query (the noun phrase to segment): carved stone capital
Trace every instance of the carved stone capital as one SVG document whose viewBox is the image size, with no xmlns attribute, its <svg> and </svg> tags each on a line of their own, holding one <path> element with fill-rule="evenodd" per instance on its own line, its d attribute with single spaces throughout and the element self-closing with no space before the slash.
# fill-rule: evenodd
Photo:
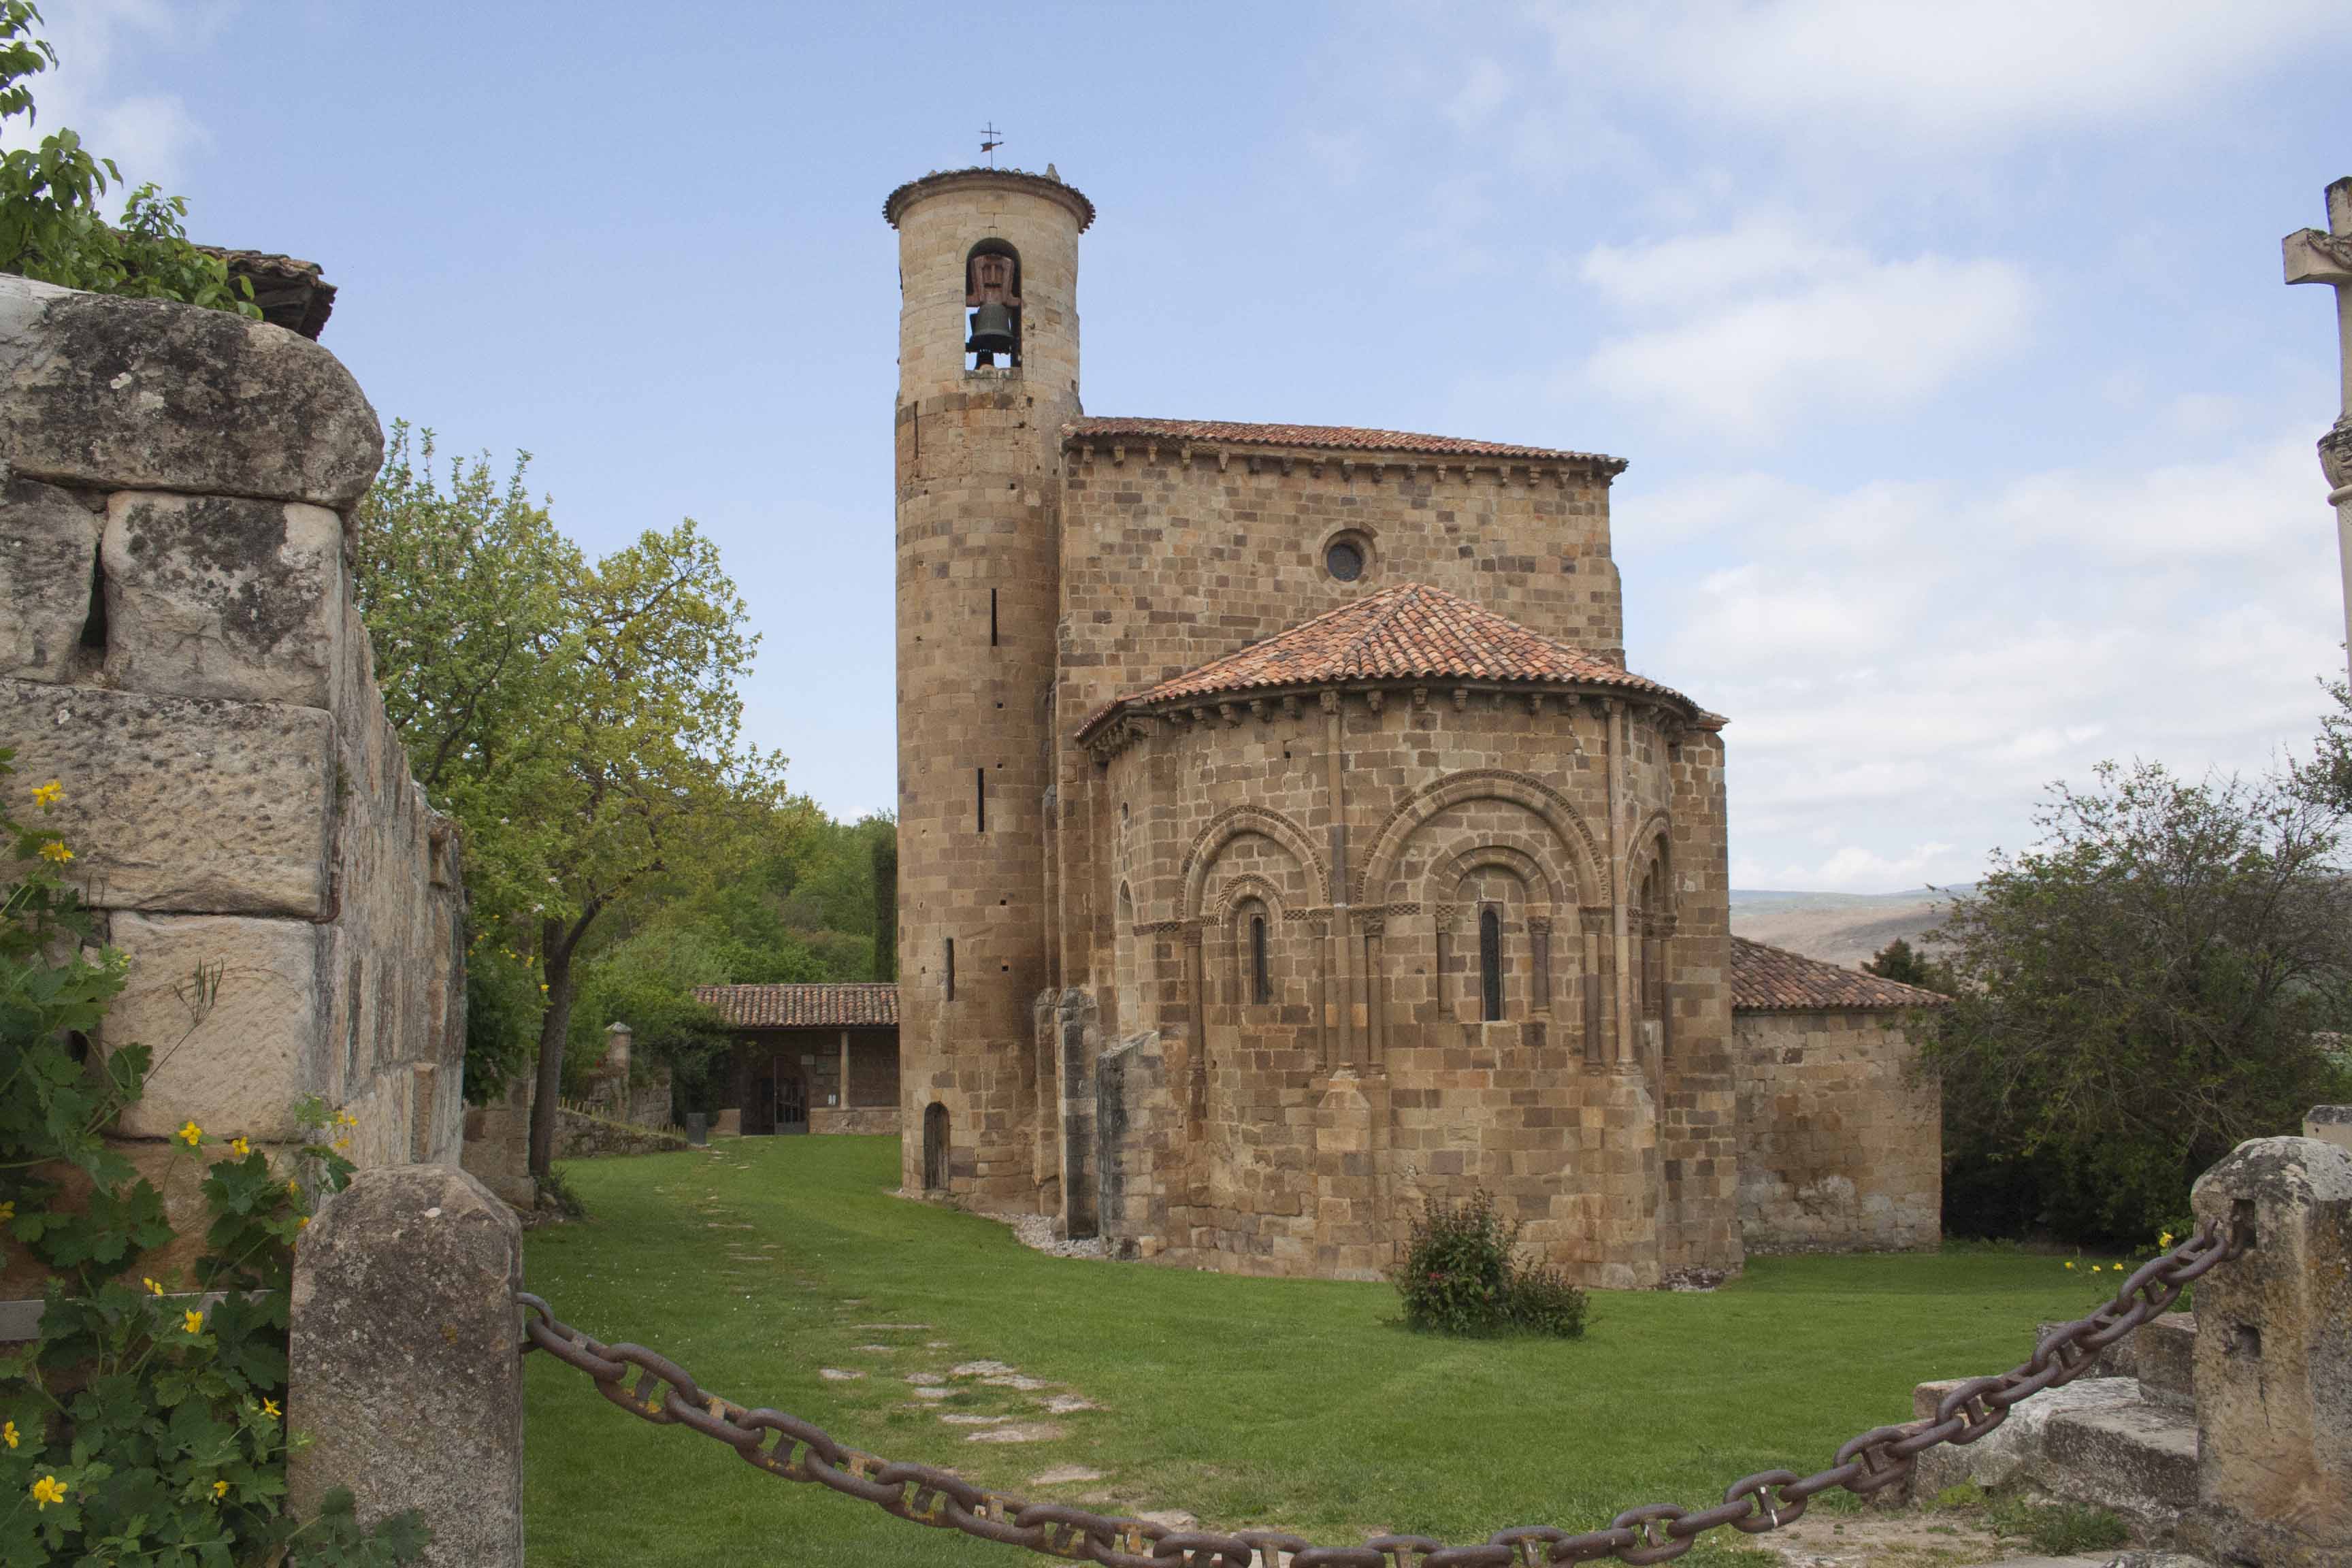
<svg viewBox="0 0 2352 1568">
<path fill-rule="evenodd" d="M 2316 444 L 2323 470 L 2331 487 L 2338 489 L 2352 485 L 2352 416 L 2348 416 L 2336 423 Z"/>
</svg>

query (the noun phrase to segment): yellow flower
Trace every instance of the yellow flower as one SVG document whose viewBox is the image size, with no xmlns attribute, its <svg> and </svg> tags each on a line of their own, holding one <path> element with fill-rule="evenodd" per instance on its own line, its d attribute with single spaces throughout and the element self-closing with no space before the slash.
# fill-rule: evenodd
<svg viewBox="0 0 2352 1568">
<path fill-rule="evenodd" d="M 192 1148 L 198 1146 L 202 1137 L 201 1129 L 190 1119 L 173 1134 Z"/>
<path fill-rule="evenodd" d="M 2074 1269 L 2076 1266 L 2073 1260 L 2070 1259 L 2065 1261 L 2063 1266 L 2065 1269 L 2071 1271 Z"/>
<path fill-rule="evenodd" d="M 225 1497 L 229 1489 L 229 1483 L 224 1479 L 218 1479 L 214 1482 L 212 1488 L 214 1497 L 215 1500 Z"/>
<path fill-rule="evenodd" d="M 0 1225 L 12 1221 L 15 1216 L 15 1205 L 13 1201 L 0 1201 Z"/>
<path fill-rule="evenodd" d="M 184 1312 L 184 1328 L 185 1332 L 192 1335 L 201 1331 L 204 1325 L 204 1313 L 199 1310 L 188 1310 Z"/>
<path fill-rule="evenodd" d="M 280 1415 L 280 1408 L 274 1400 L 266 1397 L 262 1403 L 261 1409 L 266 1417 L 276 1418 Z"/>
<path fill-rule="evenodd" d="M 49 783 L 33 787 L 32 795 L 36 804 L 46 809 L 54 806 L 62 797 L 61 783 L 53 779 Z"/>
<path fill-rule="evenodd" d="M 60 865 L 75 858 L 73 851 L 61 841 L 53 840 L 41 846 L 37 852 L 40 858 Z"/>
<path fill-rule="evenodd" d="M 233 1139 L 230 1146 L 233 1152 L 241 1157 L 249 1156 L 251 1150 L 248 1140 L 242 1135 Z"/>
<path fill-rule="evenodd" d="M 287 1184 L 287 1189 L 289 1194 L 297 1197 L 300 1196 L 300 1186 L 298 1179 L 289 1179 Z"/>
<path fill-rule="evenodd" d="M 11 1419 L 0 1426 L 0 1441 L 5 1441 L 6 1447 L 12 1450 L 20 1446 L 20 1435 L 16 1425 Z"/>
<path fill-rule="evenodd" d="M 152 1278 L 142 1278 L 142 1285 L 151 1294 L 160 1298 L 165 1294 L 163 1287 L 157 1281 Z"/>
<path fill-rule="evenodd" d="M 2173 1233 L 2167 1230 L 2159 1232 L 2158 1242 L 2159 1247 L 2168 1248 L 2171 1247 L 2174 1239 Z"/>
<path fill-rule="evenodd" d="M 37 1503 L 37 1511 L 43 1510 L 52 1503 L 63 1503 L 67 1488 L 52 1474 L 37 1479 L 31 1484 L 30 1494 Z"/>
<path fill-rule="evenodd" d="M 298 1217 L 298 1229 L 306 1228 L 310 1222 L 310 1216 L 306 1215 Z"/>
</svg>

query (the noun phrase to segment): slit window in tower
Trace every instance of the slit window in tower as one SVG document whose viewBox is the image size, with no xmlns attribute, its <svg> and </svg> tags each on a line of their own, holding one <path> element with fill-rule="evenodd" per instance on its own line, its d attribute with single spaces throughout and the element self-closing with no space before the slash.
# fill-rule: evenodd
<svg viewBox="0 0 2352 1568">
<path fill-rule="evenodd" d="M 1501 923 L 1498 911 L 1490 906 L 1481 910 L 1479 921 L 1479 954 L 1483 1021 L 1498 1021 L 1502 1016 Z"/>
<path fill-rule="evenodd" d="M 976 831 L 985 833 L 987 829 L 986 773 L 984 768 L 976 768 L 975 773 L 975 811 Z"/>
<path fill-rule="evenodd" d="M 993 368 L 1002 361 L 1013 369 L 1021 366 L 1021 283 L 1019 257 L 1011 246 L 1002 240 L 986 239 L 974 246 L 967 257 L 967 342 L 968 369 Z"/>
<path fill-rule="evenodd" d="M 989 641 L 992 647 L 999 646 L 999 622 L 998 590 L 992 588 L 990 594 Z"/>
<path fill-rule="evenodd" d="M 1262 1005 L 1268 1004 L 1271 998 L 1266 918 L 1262 914 L 1254 914 L 1251 918 L 1249 931 L 1250 953 L 1250 994 L 1252 1004 Z"/>
<path fill-rule="evenodd" d="M 956 979 L 956 958 L 954 938 L 944 939 L 943 965 L 943 983 L 944 999 L 950 1002 L 955 999 Z"/>
</svg>

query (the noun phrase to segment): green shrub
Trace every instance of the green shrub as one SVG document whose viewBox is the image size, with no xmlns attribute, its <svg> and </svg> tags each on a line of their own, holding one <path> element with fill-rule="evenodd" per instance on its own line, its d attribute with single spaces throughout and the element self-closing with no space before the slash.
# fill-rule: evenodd
<svg viewBox="0 0 2352 1568">
<path fill-rule="evenodd" d="M 1507 1290 L 1507 1312 L 1511 1326 L 1525 1332 L 1553 1337 L 1572 1338 L 1582 1335 L 1589 1301 L 1583 1290 L 1570 1283 L 1560 1270 L 1551 1266 L 1539 1265 L 1514 1268 Z"/>
<path fill-rule="evenodd" d="M 1491 1194 L 1481 1189 L 1457 1205 L 1432 1198 L 1413 1224 L 1404 1261 L 1392 1277 L 1403 1305 L 1403 1321 L 1410 1329 L 1464 1336 L 1483 1336 L 1511 1331 L 1566 1337 L 1581 1335 L 1587 1309 L 1585 1294 L 1552 1267 L 1519 1265 L 1515 1259 L 1519 1226 L 1500 1216 Z"/>
</svg>

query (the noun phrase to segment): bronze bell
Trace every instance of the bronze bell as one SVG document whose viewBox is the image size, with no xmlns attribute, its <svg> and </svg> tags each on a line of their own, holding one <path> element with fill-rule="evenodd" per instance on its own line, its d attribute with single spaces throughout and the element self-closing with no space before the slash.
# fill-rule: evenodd
<svg viewBox="0 0 2352 1568">
<path fill-rule="evenodd" d="M 971 334 L 966 350 L 984 359 L 1001 353 L 1009 356 L 1015 347 L 1013 315 L 1010 306 L 998 302 L 984 302 L 977 307 L 972 317 Z"/>
</svg>

